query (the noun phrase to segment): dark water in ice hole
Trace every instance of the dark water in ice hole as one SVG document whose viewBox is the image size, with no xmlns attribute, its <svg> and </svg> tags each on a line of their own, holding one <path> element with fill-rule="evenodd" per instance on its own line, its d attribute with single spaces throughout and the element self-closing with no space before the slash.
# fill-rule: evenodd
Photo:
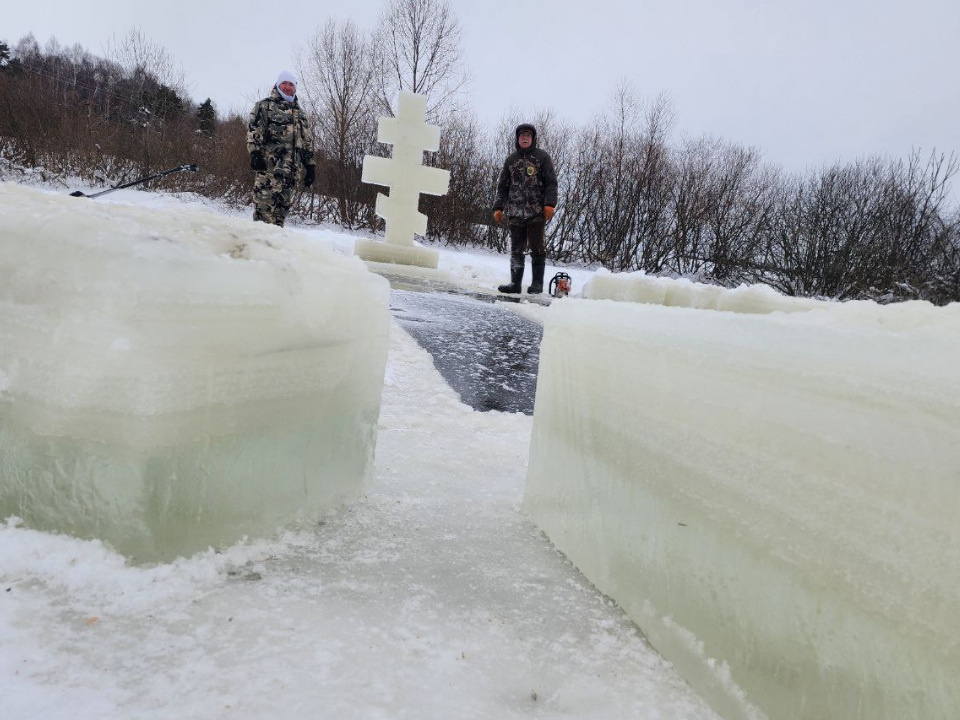
<svg viewBox="0 0 960 720">
<path fill-rule="evenodd" d="M 391 312 L 405 330 L 432 356 L 436 367 L 447 382 L 459 395 L 463 402 L 480 411 L 495 410 L 533 414 L 542 329 L 540 325 L 503 307 L 501 301 L 512 300 L 501 296 L 466 293 L 452 286 L 434 281 L 385 276 L 391 281 Z M 548 298 L 539 301 L 547 305 Z"/>
</svg>

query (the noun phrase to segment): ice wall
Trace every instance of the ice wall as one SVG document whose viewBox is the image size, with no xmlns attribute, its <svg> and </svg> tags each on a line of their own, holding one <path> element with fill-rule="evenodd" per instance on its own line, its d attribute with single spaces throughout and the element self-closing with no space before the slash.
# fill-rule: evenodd
<svg viewBox="0 0 960 720">
<path fill-rule="evenodd" d="M 960 304 L 938 309 L 921 302 L 882 307 L 869 303 L 848 303 L 806 313 L 761 315 L 603 301 L 557 302 L 546 312 L 525 507 L 551 539 L 601 590 L 617 600 L 655 644 L 726 719 L 768 717 L 774 720 L 953 720 L 960 709 L 960 460 Z"/>
<path fill-rule="evenodd" d="M 641 272 L 612 274 L 599 272 L 584 286 L 582 298 L 615 300 L 680 307 L 763 314 L 773 312 L 803 312 L 813 309 L 827 307 L 829 303 L 812 299 L 785 296 L 766 285 L 743 285 L 734 289 L 728 289 L 713 285 L 698 283 L 685 279 L 672 279 L 649 275 Z"/>
<path fill-rule="evenodd" d="M 357 261 L 273 226 L 191 210 L 174 213 L 53 195 L 4 184 L 0 193 L 0 517 L 19 515 L 32 527 L 103 539 L 137 561 L 164 559 L 268 532 L 301 514 L 310 514 L 357 495 L 371 473 L 387 344 L 389 287 Z"/>
</svg>

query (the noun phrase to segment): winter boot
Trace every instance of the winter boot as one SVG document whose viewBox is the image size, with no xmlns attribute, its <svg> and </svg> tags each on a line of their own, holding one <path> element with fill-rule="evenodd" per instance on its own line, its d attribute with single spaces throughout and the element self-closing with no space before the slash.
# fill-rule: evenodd
<svg viewBox="0 0 960 720">
<path fill-rule="evenodd" d="M 543 283 L 545 267 L 545 258 L 532 258 L 532 281 L 527 290 L 528 294 L 540 294 L 543 290 Z"/>
<path fill-rule="evenodd" d="M 521 289 L 522 278 L 524 269 L 523 265 L 516 266 L 511 264 L 511 283 L 507 285 L 502 285 L 498 286 L 498 290 L 503 293 L 509 293 L 514 294 L 521 293 L 522 287 Z"/>
</svg>

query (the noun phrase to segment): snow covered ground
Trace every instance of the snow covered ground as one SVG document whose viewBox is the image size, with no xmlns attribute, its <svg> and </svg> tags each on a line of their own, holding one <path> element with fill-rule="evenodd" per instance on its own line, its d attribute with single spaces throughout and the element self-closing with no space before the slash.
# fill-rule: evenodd
<svg viewBox="0 0 960 720">
<path fill-rule="evenodd" d="M 497 253 L 483 249 L 460 250 L 437 244 L 430 244 L 440 252 L 439 270 L 450 273 L 456 281 L 465 285 L 492 290 L 498 285 L 509 281 L 509 253 Z M 214 211 L 235 217 L 252 218 L 252 209 L 241 211 L 201 196 L 187 193 L 171 194 L 128 189 L 114 192 L 107 197 L 88 202 L 113 203 L 165 209 L 176 212 L 187 206 L 201 206 Z M 286 228 L 302 232 L 309 237 L 326 243 L 346 254 L 353 255 L 355 239 L 374 237 L 366 231 L 346 232 L 335 226 L 303 226 L 292 220 L 286 224 Z M 594 270 L 575 267 L 557 266 L 547 263 L 544 280 L 549 281 L 557 271 L 561 270 L 570 275 L 573 281 L 573 294 L 577 295 L 595 274 Z M 75 189 L 93 193 L 101 189 L 80 185 L 71 185 L 65 189 L 57 191 L 66 194 Z M 530 265 L 528 259 L 525 271 L 524 286 L 530 282 Z"/>
<path fill-rule="evenodd" d="M 122 558 L 98 543 L 27 530 L 12 520 L 0 526 L 0 690 L 4 719 L 219 718 L 716 718 L 613 603 L 598 593 L 547 541 L 520 509 L 532 420 L 522 414 L 479 413 L 462 404 L 434 368 L 429 355 L 394 323 L 382 404 L 374 485 L 363 501 L 283 535 L 152 567 L 128 567 Z M 506 280 L 508 257 L 441 249 L 440 267 L 466 283 L 489 287 Z M 110 201 L 176 209 L 186 199 L 121 190 Z M 353 238 L 331 230 L 308 229 L 307 235 L 351 253 Z M 590 272 L 569 270 L 577 292 Z"/>
</svg>

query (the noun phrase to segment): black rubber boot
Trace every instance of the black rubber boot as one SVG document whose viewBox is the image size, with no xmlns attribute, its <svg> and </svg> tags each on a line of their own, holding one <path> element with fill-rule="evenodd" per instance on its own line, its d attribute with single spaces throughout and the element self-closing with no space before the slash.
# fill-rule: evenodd
<svg viewBox="0 0 960 720">
<path fill-rule="evenodd" d="M 522 265 L 518 266 L 511 265 L 511 283 L 507 285 L 502 285 L 498 286 L 498 290 L 503 293 L 509 293 L 514 294 L 521 293 L 522 289 L 521 285 L 524 268 Z"/>
<path fill-rule="evenodd" d="M 532 261 L 532 281 L 527 291 L 530 294 L 540 294 L 543 290 L 543 283 L 545 267 L 545 258 L 534 258 Z"/>
</svg>

